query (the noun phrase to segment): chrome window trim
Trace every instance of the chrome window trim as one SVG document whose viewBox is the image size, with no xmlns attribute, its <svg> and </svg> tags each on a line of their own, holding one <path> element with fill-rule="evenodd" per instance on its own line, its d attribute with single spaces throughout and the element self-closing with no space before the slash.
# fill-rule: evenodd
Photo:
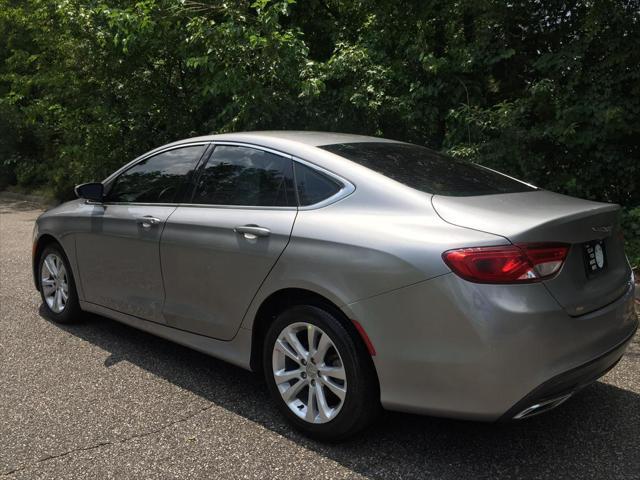
<svg viewBox="0 0 640 480">
<path fill-rule="evenodd" d="M 241 205 L 208 204 L 181 203 L 177 205 L 180 207 L 201 208 L 233 209 L 256 210 L 263 210 L 286 211 L 297 211 L 299 207 L 293 206 L 263 206 Z"/>
<path fill-rule="evenodd" d="M 295 211 L 299 208 L 295 206 L 279 206 L 281 207 L 273 206 L 255 206 L 233 205 L 202 204 L 184 203 L 171 203 L 127 202 L 105 202 L 101 203 L 86 201 L 87 204 L 110 206 L 143 206 L 166 207 L 185 207 L 208 208 L 240 209 L 269 210 L 274 210 Z"/>
<path fill-rule="evenodd" d="M 337 202 L 353 193 L 356 189 L 355 185 L 341 176 L 314 163 L 279 150 L 247 142 L 229 141 L 212 141 L 187 142 L 148 152 L 126 164 L 107 177 L 102 183 L 106 186 L 115 180 L 122 173 L 151 157 L 172 150 L 186 147 L 203 145 L 224 146 L 237 146 L 251 148 L 274 154 L 302 164 L 327 176 L 338 182 L 342 187 L 333 195 L 321 201 L 311 205 L 303 206 L 263 206 L 241 205 L 178 203 L 121 202 L 102 202 L 101 205 L 159 206 L 176 207 L 216 208 L 235 209 L 272 210 L 294 211 L 299 210 L 315 210 Z"/>
<path fill-rule="evenodd" d="M 174 203 L 161 203 L 139 202 L 103 202 L 101 203 L 97 203 L 97 205 L 110 206 L 144 206 L 165 207 L 176 207 L 182 204 Z M 96 203 L 91 203 L 94 204 Z"/>
<path fill-rule="evenodd" d="M 182 144 L 172 145 L 165 148 L 156 149 L 141 155 L 142 156 L 137 157 L 120 168 L 111 174 L 105 179 L 102 182 L 105 186 L 114 180 L 115 178 L 129 169 L 149 158 L 168 151 L 181 148 L 195 146 L 200 146 L 202 145 L 207 146 L 214 142 L 208 141 L 201 141 L 197 142 L 186 142 Z"/>
<path fill-rule="evenodd" d="M 215 146 L 239 146 L 243 147 L 252 148 L 274 154 L 289 159 L 293 159 L 292 155 L 278 150 L 246 142 L 232 141 L 214 140 L 210 142 Z"/>
</svg>

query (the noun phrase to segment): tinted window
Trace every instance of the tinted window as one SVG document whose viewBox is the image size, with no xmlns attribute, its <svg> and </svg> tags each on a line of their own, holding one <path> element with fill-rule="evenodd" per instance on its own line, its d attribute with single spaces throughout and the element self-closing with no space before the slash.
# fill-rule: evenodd
<svg viewBox="0 0 640 480">
<path fill-rule="evenodd" d="M 193 199 L 193 203 L 220 205 L 273 206 L 295 206 L 296 202 L 293 184 L 293 168 L 291 160 L 277 155 L 253 148 L 233 146 L 217 146 L 199 178 Z"/>
<path fill-rule="evenodd" d="M 339 191 L 342 186 L 325 175 L 305 165 L 295 162 L 295 173 L 300 205 L 302 206 L 315 204 L 330 197 Z"/>
<path fill-rule="evenodd" d="M 106 201 L 111 202 L 169 203 L 177 201 L 177 197 L 185 183 L 186 177 L 193 169 L 207 146 L 192 146 L 183 148 L 174 149 L 151 157 L 137 164 L 118 176 L 108 192 Z"/>
<path fill-rule="evenodd" d="M 531 191 L 535 189 L 523 183 L 475 164 L 454 159 L 423 147 L 409 144 L 374 142 L 364 142 L 327 145 L 320 147 L 364 166 L 413 188 L 429 193 L 456 196 L 467 196 Z"/>
</svg>

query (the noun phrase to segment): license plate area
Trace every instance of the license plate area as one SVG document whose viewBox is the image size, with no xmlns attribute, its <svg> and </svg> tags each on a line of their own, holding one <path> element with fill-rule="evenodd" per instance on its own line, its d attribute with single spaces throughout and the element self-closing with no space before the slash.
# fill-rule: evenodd
<svg viewBox="0 0 640 480">
<path fill-rule="evenodd" d="M 596 276 L 607 268 L 607 258 L 604 240 L 594 240 L 583 244 L 584 260 L 587 277 L 591 277 Z"/>
</svg>

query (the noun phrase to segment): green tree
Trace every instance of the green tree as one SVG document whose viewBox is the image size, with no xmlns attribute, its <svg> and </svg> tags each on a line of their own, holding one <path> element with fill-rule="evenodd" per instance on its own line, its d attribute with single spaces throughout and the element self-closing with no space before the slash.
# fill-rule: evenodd
<svg viewBox="0 0 640 480">
<path fill-rule="evenodd" d="M 0 188 L 7 183 L 51 189 L 59 198 L 69 198 L 73 184 L 99 178 L 146 150 L 174 139 L 206 133 L 254 129 L 316 129 L 380 135 L 418 143 L 503 170 L 545 188 L 582 197 L 620 203 L 625 207 L 623 220 L 634 263 L 640 263 L 637 227 L 640 199 L 640 0 L 571 1 L 419 0 L 392 2 L 385 0 L 269 0 L 216 2 L 212 0 L 0 0 Z"/>
</svg>

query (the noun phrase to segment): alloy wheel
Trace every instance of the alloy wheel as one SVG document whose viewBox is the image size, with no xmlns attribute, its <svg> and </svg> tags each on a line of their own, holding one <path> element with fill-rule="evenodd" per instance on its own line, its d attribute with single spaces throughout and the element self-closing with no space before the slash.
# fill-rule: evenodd
<svg viewBox="0 0 640 480">
<path fill-rule="evenodd" d="M 44 259 L 41 269 L 41 286 L 44 298 L 50 310 L 57 314 L 61 313 L 65 309 L 69 296 L 69 288 L 67 272 L 64 263 L 60 257 L 54 253 L 49 253 Z"/>
<path fill-rule="evenodd" d="M 315 325 L 304 322 L 296 322 L 285 327 L 278 336 L 273 347 L 272 368 L 276 385 L 282 398 L 292 412 L 307 422 L 317 424 L 329 422 L 337 416 L 344 404 L 347 392 L 347 381 L 343 362 L 339 352 L 328 334 Z"/>
</svg>

